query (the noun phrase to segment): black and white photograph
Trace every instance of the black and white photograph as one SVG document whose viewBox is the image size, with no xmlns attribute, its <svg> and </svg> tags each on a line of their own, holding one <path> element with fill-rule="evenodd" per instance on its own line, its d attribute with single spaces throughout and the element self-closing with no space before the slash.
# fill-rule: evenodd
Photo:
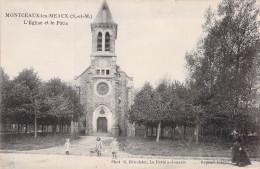
<svg viewBox="0 0 260 169">
<path fill-rule="evenodd" d="M 31 169 L 45 168 L 50 169 L 151 169 L 235 169 L 240 167 L 254 169 L 260 169 L 260 0 L 255 0 L 1 0 L 0 45 L 0 90 L 0 168 Z"/>
</svg>

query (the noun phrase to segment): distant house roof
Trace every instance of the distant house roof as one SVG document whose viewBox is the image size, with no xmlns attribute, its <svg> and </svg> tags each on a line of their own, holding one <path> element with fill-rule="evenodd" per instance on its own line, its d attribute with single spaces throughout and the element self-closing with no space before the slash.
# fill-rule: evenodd
<svg viewBox="0 0 260 169">
<path fill-rule="evenodd" d="M 106 23 L 117 24 L 114 21 L 111 13 L 107 3 L 106 0 L 104 0 L 100 8 L 94 21 L 93 24 Z"/>
</svg>

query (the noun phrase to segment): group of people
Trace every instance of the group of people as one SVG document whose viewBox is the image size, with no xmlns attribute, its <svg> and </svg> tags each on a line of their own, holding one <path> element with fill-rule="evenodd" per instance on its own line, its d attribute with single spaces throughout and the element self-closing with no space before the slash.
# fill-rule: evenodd
<svg viewBox="0 0 260 169">
<path fill-rule="evenodd" d="M 114 159 L 118 158 L 117 157 L 118 145 L 119 144 L 116 139 L 116 137 L 114 137 L 113 140 L 110 145 L 112 153 L 113 160 Z M 103 144 L 100 137 L 98 137 L 97 136 L 96 141 L 95 151 L 92 151 L 97 153 L 97 156 L 101 156 L 102 150 L 104 149 Z M 70 141 L 69 139 L 66 139 L 66 142 L 64 146 L 66 149 L 65 153 L 68 155 L 69 155 L 70 150 L 71 146 Z"/>
<path fill-rule="evenodd" d="M 249 158 L 243 146 L 243 141 L 237 132 L 233 134 L 234 142 L 232 147 L 231 156 L 231 161 L 233 165 L 236 165 L 241 167 L 243 166 L 250 165 L 251 163 Z M 103 149 L 104 149 L 103 144 L 100 137 L 98 137 L 97 136 L 96 141 L 95 151 L 92 151 L 97 153 L 97 156 L 101 156 Z M 116 159 L 117 157 L 118 145 L 119 144 L 116 139 L 116 137 L 114 137 L 113 140 L 110 145 L 113 159 Z M 69 139 L 66 139 L 65 147 L 66 149 L 66 154 L 69 154 L 70 149 L 71 145 Z"/>
<path fill-rule="evenodd" d="M 116 160 L 117 156 L 118 147 L 118 143 L 115 136 L 113 139 L 113 140 L 110 145 L 113 159 L 115 158 Z M 97 137 L 96 142 L 96 147 L 95 151 L 96 151 L 98 156 L 101 156 L 101 153 L 103 149 L 103 145 L 100 138 L 101 137 Z"/>
<path fill-rule="evenodd" d="M 236 132 L 233 134 L 234 142 L 232 148 L 231 157 L 231 161 L 233 165 L 236 165 L 240 167 L 247 166 L 245 165 L 250 165 L 251 163 L 249 158 L 243 146 L 243 140 L 240 136 L 239 138 L 239 134 L 240 133 Z"/>
</svg>

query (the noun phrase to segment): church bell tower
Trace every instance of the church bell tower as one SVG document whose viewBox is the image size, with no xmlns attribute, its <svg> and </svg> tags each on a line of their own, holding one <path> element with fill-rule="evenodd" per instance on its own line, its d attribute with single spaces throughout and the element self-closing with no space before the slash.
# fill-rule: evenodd
<svg viewBox="0 0 260 169">
<path fill-rule="evenodd" d="M 106 0 L 104 0 L 99 10 L 93 23 L 91 23 L 92 42 L 91 61 L 90 65 L 82 74 L 75 78 L 75 83 L 80 89 L 80 96 L 81 102 L 85 107 L 84 111 L 86 124 L 85 131 L 86 135 L 94 135 L 105 134 L 113 136 L 125 135 L 132 135 L 132 129 L 130 124 L 127 119 L 126 112 L 129 110 L 130 106 L 133 102 L 133 78 L 128 76 L 116 63 L 115 42 L 117 38 L 117 25 L 114 21 L 107 3 Z"/>
<path fill-rule="evenodd" d="M 117 37 L 117 25 L 114 21 L 107 3 L 106 0 L 104 0 L 93 23 L 91 24 L 92 40 L 92 52 L 91 56 L 93 57 L 100 56 L 112 57 L 116 57 L 115 50 L 115 41 Z"/>
</svg>

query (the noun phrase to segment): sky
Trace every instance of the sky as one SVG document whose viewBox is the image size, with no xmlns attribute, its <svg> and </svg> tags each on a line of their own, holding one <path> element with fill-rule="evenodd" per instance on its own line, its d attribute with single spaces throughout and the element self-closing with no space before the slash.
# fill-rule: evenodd
<svg viewBox="0 0 260 169">
<path fill-rule="evenodd" d="M 16 76 L 25 68 L 33 68 L 42 80 L 46 81 L 52 78 L 57 77 L 66 82 L 74 80 L 74 77 L 79 75 L 90 65 L 91 45 L 91 32 L 90 25 L 94 20 L 103 0 L 10 0 L 5 0 L 2 2 L 1 51 L 1 65 L 7 74 L 12 78 Z M 184 83 L 187 73 L 185 67 L 185 53 L 195 49 L 196 45 L 202 34 L 202 26 L 205 21 L 204 15 L 206 10 L 210 5 L 215 10 L 219 0 L 196 0 L 194 1 L 184 0 L 107 0 L 110 9 L 114 20 L 118 25 L 118 30 L 115 51 L 116 49 L 117 63 L 127 74 L 133 78 L 135 88 L 140 88 L 146 81 L 155 84 L 160 78 L 167 76 Z M 52 14 L 77 14 L 87 14 L 92 15 L 92 19 L 88 18 L 69 19 L 67 18 L 52 18 L 6 17 L 6 13 L 23 13 Z M 34 25 L 24 24 L 31 21 L 48 22 L 66 21 L 68 25 Z"/>
</svg>

